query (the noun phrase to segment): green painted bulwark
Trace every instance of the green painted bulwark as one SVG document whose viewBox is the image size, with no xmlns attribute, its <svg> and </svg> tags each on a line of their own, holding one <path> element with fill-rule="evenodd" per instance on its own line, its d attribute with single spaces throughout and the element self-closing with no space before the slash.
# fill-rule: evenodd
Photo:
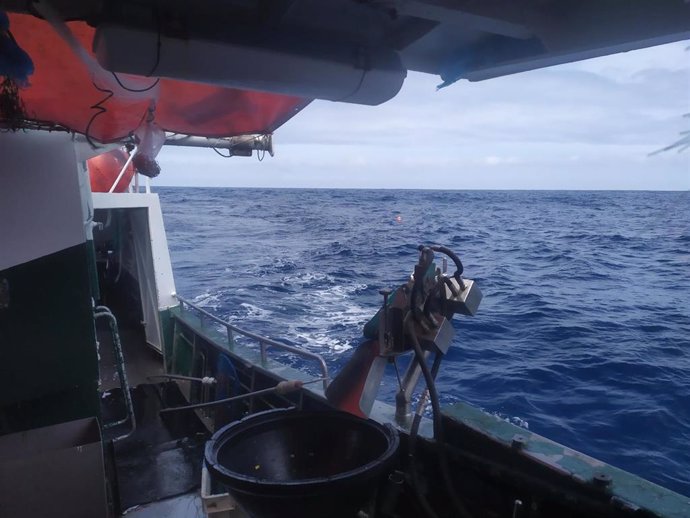
<svg viewBox="0 0 690 518">
<path fill-rule="evenodd" d="M 461 402 L 457 402 L 443 409 L 447 431 L 447 440 L 452 446 L 454 438 L 460 437 L 461 447 L 469 448 L 469 438 L 474 437 L 475 441 L 471 447 L 474 454 L 487 458 L 492 454 L 500 454 L 502 450 L 510 452 L 521 460 L 514 459 L 513 465 L 520 465 L 525 472 L 527 464 L 546 469 L 550 481 L 554 483 L 559 480 L 578 485 L 582 488 L 593 487 L 595 475 L 601 474 L 610 476 L 610 497 L 629 509 L 641 508 L 654 516 L 669 518 L 687 518 L 690 514 L 690 498 L 680 495 L 634 475 L 564 446 Z M 521 443 L 518 449 L 514 444 L 515 437 L 520 435 Z"/>
<path fill-rule="evenodd" d="M 8 433 L 98 415 L 98 363 L 91 297 L 89 244 L 83 243 L 13 267 L 0 272 L 0 280 L 5 279 L 9 291 L 8 304 L 0 311 L 0 433 Z"/>
<path fill-rule="evenodd" d="M 164 310 L 159 310 L 159 320 L 161 328 L 162 346 L 162 350 L 166 368 L 166 371 L 169 371 L 171 366 L 174 335 L 174 321 L 170 312 L 176 308 L 169 308 Z"/>
</svg>

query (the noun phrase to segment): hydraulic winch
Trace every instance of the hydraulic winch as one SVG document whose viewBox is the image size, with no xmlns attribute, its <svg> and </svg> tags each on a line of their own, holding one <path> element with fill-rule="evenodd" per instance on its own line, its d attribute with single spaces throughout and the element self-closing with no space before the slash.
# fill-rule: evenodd
<svg viewBox="0 0 690 518">
<path fill-rule="evenodd" d="M 482 299 L 482 293 L 474 281 L 462 277 L 463 265 L 456 253 L 443 246 L 419 246 L 419 260 L 409 280 L 394 290 L 382 289 L 383 303 L 378 312 L 364 327 L 364 340 L 357 349 L 350 360 L 331 383 L 326 393 L 328 400 L 338 408 L 366 418 L 370 414 L 383 377 L 386 366 L 390 363 L 394 365 L 398 374 L 399 391 L 396 397 L 396 417 L 401 424 L 406 422 L 410 414 L 410 400 L 420 375 L 432 355 L 434 359 L 430 374 L 435 377 L 442 359 L 451 345 L 455 331 L 450 321 L 456 313 L 471 316 L 475 315 Z M 414 350 L 418 361 L 412 361 L 402 378 L 397 371 L 396 357 Z M 455 272 L 451 275 L 446 274 L 447 258 L 451 259 L 455 266 Z M 435 252 L 444 255 L 440 268 L 435 262 Z"/>
</svg>

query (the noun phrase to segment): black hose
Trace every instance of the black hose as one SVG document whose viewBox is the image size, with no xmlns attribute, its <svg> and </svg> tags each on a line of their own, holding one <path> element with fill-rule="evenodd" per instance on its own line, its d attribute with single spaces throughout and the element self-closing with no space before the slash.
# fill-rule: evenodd
<svg viewBox="0 0 690 518">
<path fill-rule="evenodd" d="M 410 433 L 410 440 L 411 450 L 414 445 L 414 443 L 418 434 L 418 430 L 421 422 L 421 412 L 416 413 L 411 426 Z M 442 359 L 443 359 L 443 355 L 437 352 L 434 357 L 434 361 L 432 365 L 431 372 L 432 377 L 435 381 Z"/>
<path fill-rule="evenodd" d="M 448 256 L 454 263 L 456 267 L 456 271 L 453 276 L 457 279 L 461 276 L 464 270 L 463 264 L 458 256 L 452 251 L 448 248 L 444 246 L 440 245 L 429 246 L 431 250 L 439 252 L 444 254 Z"/>
<path fill-rule="evenodd" d="M 418 501 L 426 514 L 431 518 L 439 518 L 426 498 L 421 492 L 416 463 L 415 451 L 419 428 L 422 416 L 421 408 L 419 408 L 415 415 L 410 430 L 410 436 L 408 450 L 408 455 L 410 459 L 410 473 L 412 480 L 412 486 Z M 431 372 L 434 380 L 438 372 L 442 358 L 441 354 L 437 353 L 434 358 Z M 420 401 L 419 405 L 424 405 L 424 401 Z"/>
<path fill-rule="evenodd" d="M 438 448 L 439 463 L 446 488 L 457 514 L 463 518 L 470 518 L 471 516 L 457 496 L 451 481 L 450 471 L 445 453 L 445 444 L 443 434 L 442 419 L 439 399 L 434 380 L 428 367 L 425 361 L 423 351 L 412 329 L 410 335 L 416 358 L 422 371 L 430 396 L 433 412 L 433 423 L 434 439 Z"/>
</svg>

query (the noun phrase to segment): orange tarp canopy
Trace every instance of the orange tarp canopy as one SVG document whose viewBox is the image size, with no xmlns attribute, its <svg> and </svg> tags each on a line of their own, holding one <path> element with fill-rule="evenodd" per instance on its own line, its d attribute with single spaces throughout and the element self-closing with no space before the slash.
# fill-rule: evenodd
<svg viewBox="0 0 690 518">
<path fill-rule="evenodd" d="M 35 73 L 29 77 L 29 86 L 21 89 L 20 93 L 30 120 L 46 123 L 55 123 L 84 135 L 91 120 L 88 134 L 91 138 L 106 142 L 118 141 L 132 133 L 146 117 L 149 103 L 146 99 L 130 99 L 113 97 L 104 101 L 108 94 L 95 88 L 88 68 L 58 35 L 47 22 L 28 15 L 11 14 L 10 28 L 18 44 L 29 54 L 35 65 Z M 271 133 L 308 104 L 308 100 L 290 96 L 233 89 L 167 79 L 160 79 L 160 89 L 155 111 L 155 122 L 166 131 L 197 136 L 222 137 L 256 133 Z M 85 49 L 91 52 L 94 29 L 82 22 L 69 22 L 68 26 Z M 120 79 L 126 86 L 128 76 L 124 75 Z M 99 115 L 100 109 L 93 107 L 100 104 L 105 111 Z"/>
</svg>

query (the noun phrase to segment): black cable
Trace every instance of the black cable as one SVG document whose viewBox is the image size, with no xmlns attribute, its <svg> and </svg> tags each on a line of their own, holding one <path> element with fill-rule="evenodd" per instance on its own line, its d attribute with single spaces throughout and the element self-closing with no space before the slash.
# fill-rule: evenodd
<svg viewBox="0 0 690 518">
<path fill-rule="evenodd" d="M 341 102 L 345 101 L 349 98 L 356 94 L 360 89 L 363 83 L 365 78 L 368 71 L 368 70 L 363 68 L 362 71 L 359 81 L 356 87 L 349 93 L 342 97 L 338 99 L 333 100 L 333 102 Z"/>
<path fill-rule="evenodd" d="M 410 474 L 412 478 L 412 485 L 419 503 L 430 518 L 438 518 L 435 512 L 426 498 L 422 493 L 420 488 L 420 484 L 416 462 L 415 451 L 419 428 L 421 421 L 423 408 L 419 407 L 414 416 L 410 431 L 408 450 L 408 455 L 410 459 Z M 437 374 L 443 357 L 440 353 L 436 353 L 432 367 L 431 373 L 434 379 Z M 423 399 L 419 401 L 419 405 L 424 405 Z"/>
<path fill-rule="evenodd" d="M 157 2 L 154 7 L 154 15 L 156 20 L 157 32 L 157 41 L 156 56 L 154 64 L 152 68 L 146 76 L 149 77 L 153 75 L 160 63 L 162 43 L 161 34 L 161 24 L 159 6 Z M 141 89 L 135 88 L 130 88 L 124 85 L 116 73 L 111 71 L 111 73 L 120 87 L 127 91 L 131 92 L 140 93 L 149 91 L 155 87 L 160 81 L 160 77 L 156 78 L 154 82 L 150 86 Z"/>
<path fill-rule="evenodd" d="M 441 245 L 436 245 L 428 247 L 433 250 L 444 254 L 448 256 L 454 263 L 456 267 L 456 272 L 453 274 L 456 279 L 459 279 L 464 270 L 463 264 L 460 259 L 453 251 L 446 247 Z M 421 244 L 420 249 L 421 251 Z"/>
<path fill-rule="evenodd" d="M 433 423 L 434 437 L 438 450 L 439 462 L 446 489 L 451 499 L 456 512 L 460 516 L 464 518 L 470 518 L 471 516 L 457 496 L 451 481 L 451 477 L 447 459 L 444 454 L 445 444 L 443 434 L 442 418 L 439 399 L 434 380 L 424 358 L 424 355 L 413 329 L 411 329 L 410 335 L 416 358 L 422 371 L 430 396 L 433 412 Z"/>
<path fill-rule="evenodd" d="M 99 146 L 92 141 L 90 135 L 90 128 L 97 118 L 107 112 L 107 108 L 102 105 L 114 96 L 114 92 L 108 89 L 99 87 L 94 81 L 93 85 L 98 91 L 106 93 L 106 96 L 95 104 L 90 107 L 90 109 L 97 110 L 90 119 L 85 129 L 84 135 L 88 143 L 93 149 L 97 149 Z"/>
<path fill-rule="evenodd" d="M 229 158 L 233 156 L 232 152 L 229 149 L 228 151 L 228 155 L 225 155 L 220 152 L 216 147 L 212 146 L 211 145 L 211 149 L 219 155 L 224 158 Z"/>
<path fill-rule="evenodd" d="M 395 356 L 390 356 L 390 361 L 394 366 L 395 371 L 400 391 L 403 391 L 402 381 Z"/>
<path fill-rule="evenodd" d="M 160 63 L 162 43 L 161 36 L 162 26 L 161 28 L 160 2 L 157 2 L 154 6 L 154 15 L 156 19 L 157 33 L 157 40 L 156 59 L 152 68 L 146 76 L 151 76 L 155 72 L 158 67 Z"/>
<path fill-rule="evenodd" d="M 418 432 L 422 417 L 422 413 L 423 409 L 418 409 L 414 416 L 410 431 L 409 455 L 413 458 L 416 441 L 418 436 Z M 431 371 L 432 378 L 435 380 L 443 358 L 442 354 L 437 352 L 435 355 Z M 420 400 L 420 404 L 422 404 L 423 400 Z"/>
<path fill-rule="evenodd" d="M 160 82 L 160 78 L 156 78 L 154 82 L 149 86 L 144 88 L 138 89 L 130 88 L 124 85 L 116 74 L 115 72 L 111 72 L 114 78 L 120 87 L 125 90 L 131 92 L 139 93 L 146 92 L 151 90 Z"/>
</svg>

